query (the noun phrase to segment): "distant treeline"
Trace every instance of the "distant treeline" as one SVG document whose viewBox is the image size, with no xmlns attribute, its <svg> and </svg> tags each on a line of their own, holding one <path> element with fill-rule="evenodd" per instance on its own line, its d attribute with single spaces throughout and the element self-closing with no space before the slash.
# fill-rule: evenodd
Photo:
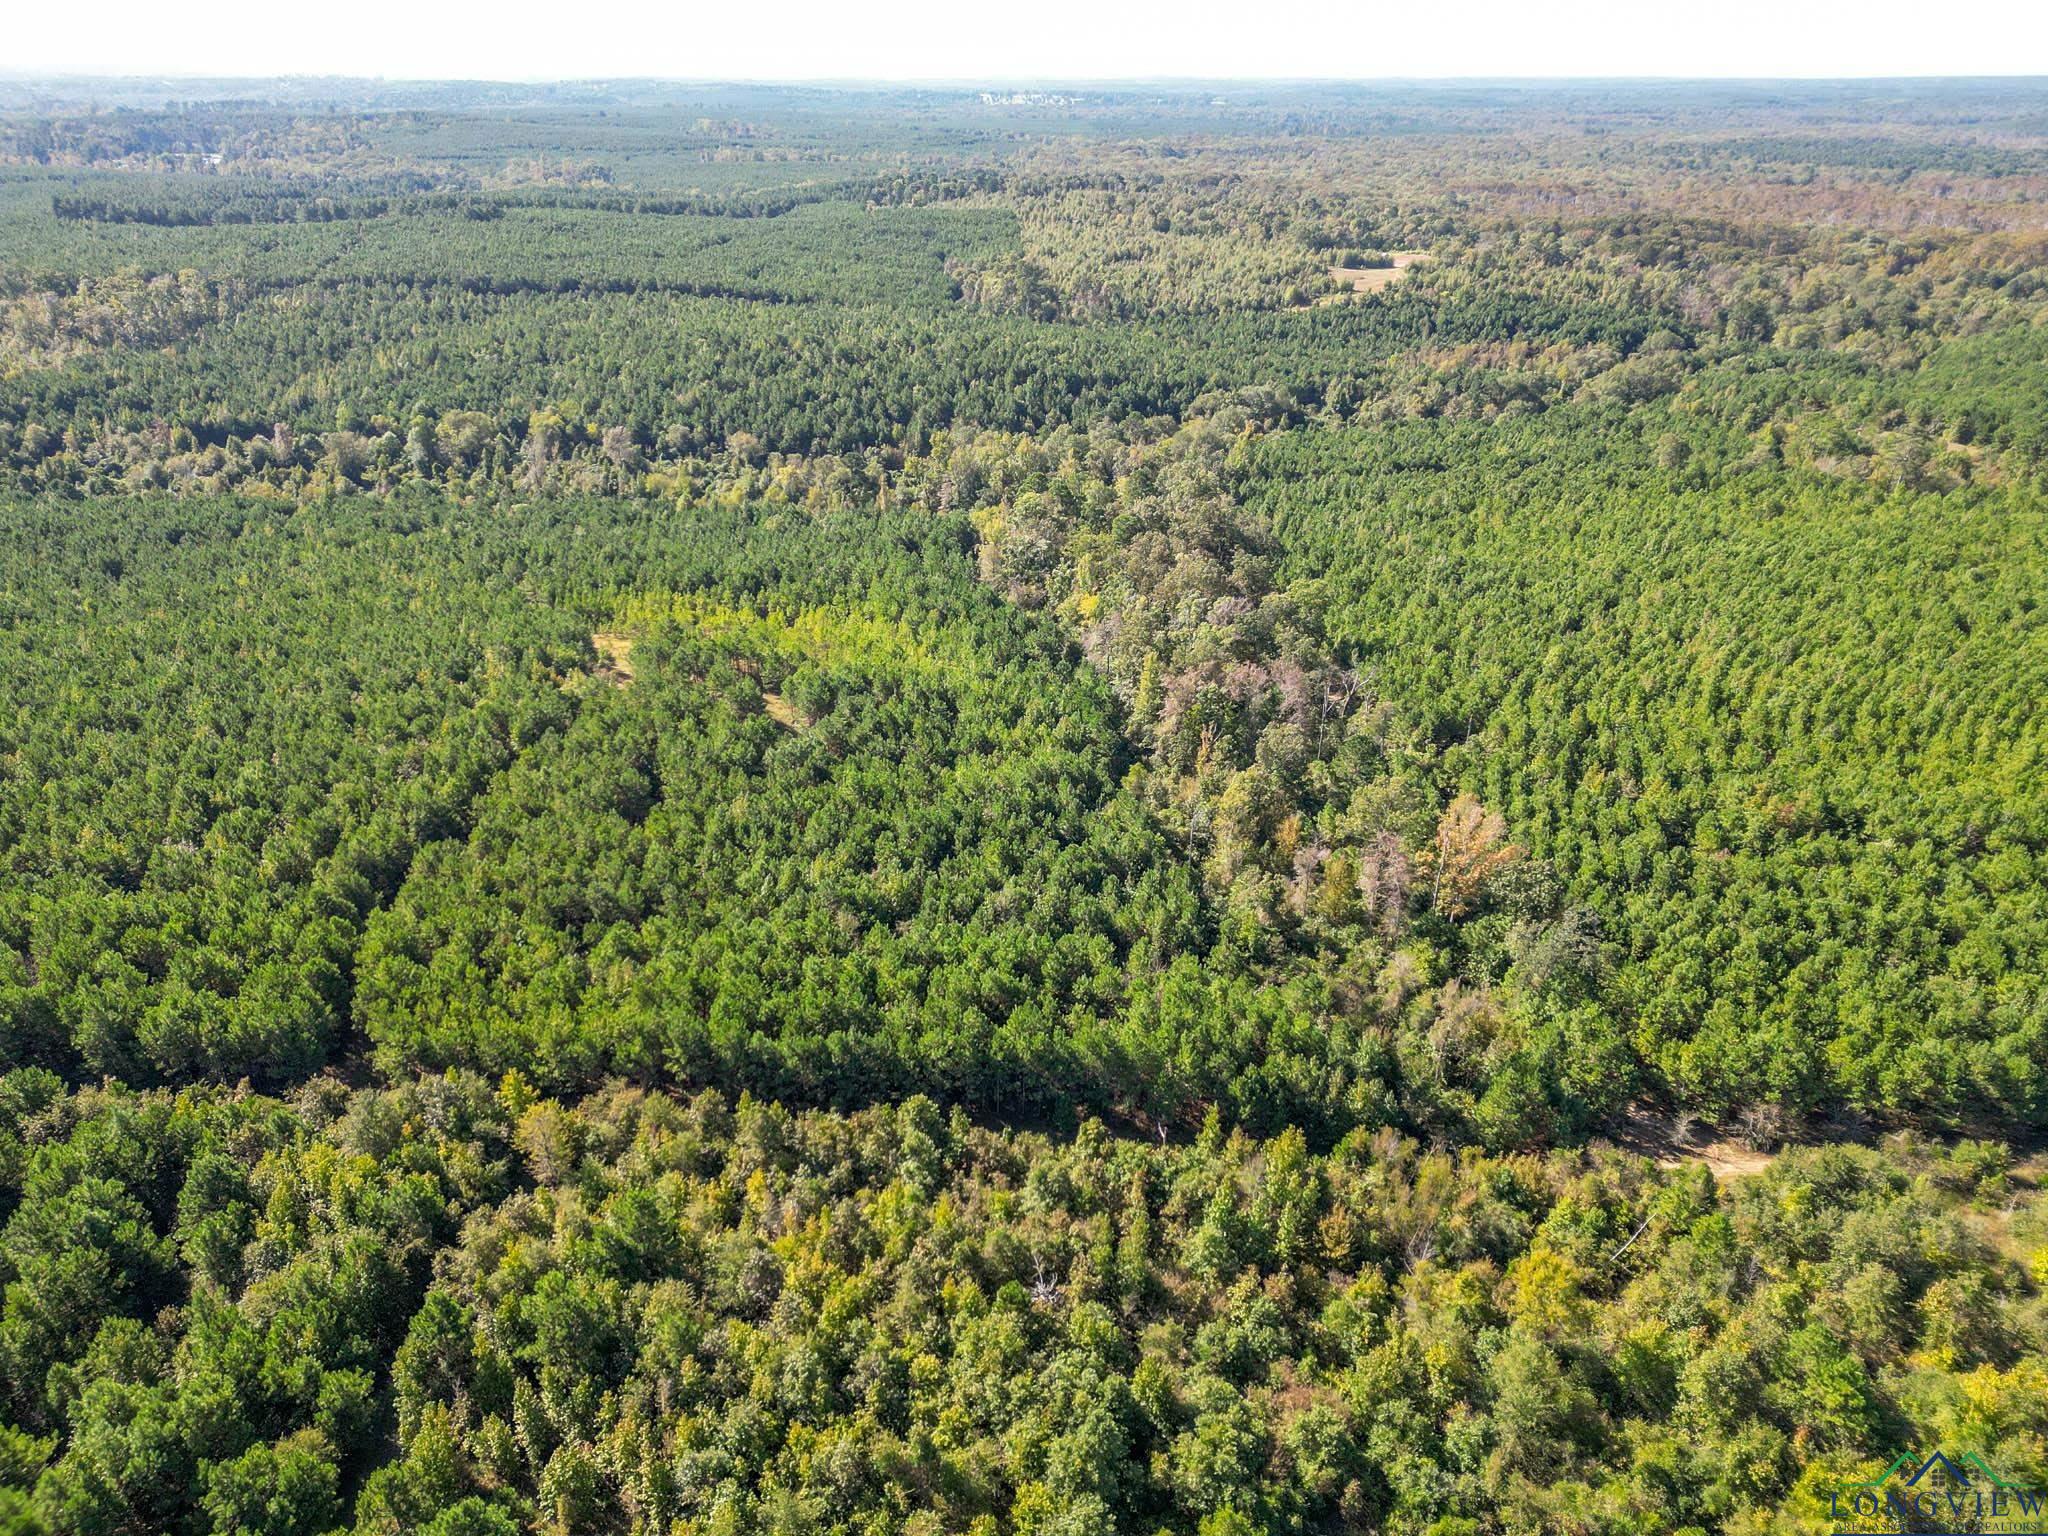
<svg viewBox="0 0 2048 1536">
<path fill-rule="evenodd" d="M 600 190 L 539 190 L 508 193 L 473 191 L 314 194 L 297 189 L 207 188 L 203 183 L 174 199 L 130 199 L 115 195 L 53 194 L 50 211 L 61 221 L 177 227 L 323 223 L 385 218 L 455 216 L 478 221 L 496 220 L 513 209 L 578 210 L 632 215 L 770 219 L 819 202 L 854 200 L 890 205 L 934 202 L 994 190 L 1002 184 L 996 172 L 935 176 L 900 174 L 866 180 L 704 193 L 661 194 Z"/>
</svg>

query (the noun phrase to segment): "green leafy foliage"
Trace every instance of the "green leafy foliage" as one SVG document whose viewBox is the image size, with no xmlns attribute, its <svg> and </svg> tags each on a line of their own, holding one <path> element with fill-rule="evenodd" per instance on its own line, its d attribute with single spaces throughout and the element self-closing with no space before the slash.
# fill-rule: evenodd
<svg viewBox="0 0 2048 1536">
<path fill-rule="evenodd" d="M 1097 1529 L 1274 1531 L 1334 1523 L 1412 1533 L 1448 1528 L 1706 1529 L 1742 1507 L 1813 1515 L 1811 1481 L 1880 1469 L 1898 1440 L 1994 1448 L 2007 1476 L 2041 1475 L 2043 1301 L 2012 1249 L 2043 1230 L 2036 1198 L 2007 1199 L 2003 1161 L 1911 1143 L 1803 1151 L 1736 1185 L 1616 1154 L 1454 1158 L 1383 1132 L 1313 1155 L 1295 1130 L 1263 1142 L 1213 1128 L 1183 1147 L 1116 1140 L 1091 1121 L 1066 1138 L 985 1130 L 920 1098 L 847 1116 L 707 1093 L 685 1100 L 614 1086 L 575 1104 L 453 1073 L 395 1090 L 316 1088 L 297 1100 L 88 1091 L 47 1107 L 5 1233 L 6 1480 L 25 1519 L 58 1530 L 324 1531 L 703 1530 Z M 83 1165 L 164 1252 L 213 1210 L 244 1213 L 233 1280 L 194 1275 L 181 1306 L 122 1291 L 83 1312 L 37 1255 L 77 1228 Z M 63 1307 L 65 1329 L 37 1352 L 21 1320 Z"/>
</svg>

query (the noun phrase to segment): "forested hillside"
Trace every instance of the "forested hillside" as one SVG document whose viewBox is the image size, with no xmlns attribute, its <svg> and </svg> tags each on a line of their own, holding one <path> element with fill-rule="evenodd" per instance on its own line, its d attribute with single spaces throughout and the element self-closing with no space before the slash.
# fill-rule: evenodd
<svg viewBox="0 0 2048 1536">
<path fill-rule="evenodd" d="M 0 1533 L 401 1533 L 1601 1536 L 1814 1536 L 1902 1455 L 1943 1449 L 2023 1493 L 2048 1482 L 2048 726 L 2048 92 L 2033 84 L 1146 87 L 1047 92 L 660 85 L 505 86 L 0 80 Z"/>
</svg>

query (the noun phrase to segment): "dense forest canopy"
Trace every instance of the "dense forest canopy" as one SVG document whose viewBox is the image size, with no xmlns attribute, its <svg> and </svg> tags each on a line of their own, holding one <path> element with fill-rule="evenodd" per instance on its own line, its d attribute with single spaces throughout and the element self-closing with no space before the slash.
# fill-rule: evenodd
<svg viewBox="0 0 2048 1536">
<path fill-rule="evenodd" d="M 2048 613 L 2048 89 L 2035 82 L 815 88 L 616 82 L 506 86 L 308 80 L 0 82 L 0 1533 L 1260 1536 L 1344 1530 L 1418 1536 L 1813 1536 L 1906 1452 L 1942 1449 L 2010 1493 L 2048 1485 Z"/>
</svg>

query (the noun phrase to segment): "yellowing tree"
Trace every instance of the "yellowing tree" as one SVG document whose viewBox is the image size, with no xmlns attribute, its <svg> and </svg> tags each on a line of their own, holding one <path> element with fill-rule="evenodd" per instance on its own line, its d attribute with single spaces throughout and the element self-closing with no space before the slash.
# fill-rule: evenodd
<svg viewBox="0 0 2048 1536">
<path fill-rule="evenodd" d="M 1501 1300 L 1511 1319 L 1538 1337 L 1556 1338 L 1576 1333 L 1584 1327 L 1590 1310 L 1582 1289 L 1583 1275 L 1571 1260 L 1539 1240 L 1509 1265 L 1503 1282 Z"/>
<path fill-rule="evenodd" d="M 1432 908 L 1441 916 L 1456 919 L 1473 908 L 1493 874 L 1522 858 L 1521 846 L 1505 842 L 1505 820 L 1497 813 L 1487 811 L 1475 795 L 1461 794 L 1448 805 L 1441 816 L 1430 857 L 1433 869 Z"/>
</svg>

